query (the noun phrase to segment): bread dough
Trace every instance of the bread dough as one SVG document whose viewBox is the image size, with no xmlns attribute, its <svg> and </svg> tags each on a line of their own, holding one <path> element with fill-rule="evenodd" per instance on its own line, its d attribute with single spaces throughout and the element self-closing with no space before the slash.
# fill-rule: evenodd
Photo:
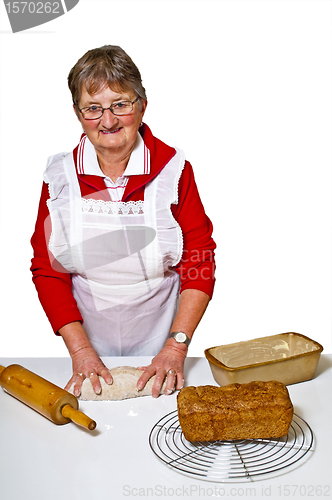
<svg viewBox="0 0 332 500">
<path fill-rule="evenodd" d="M 121 400 L 138 397 L 152 395 L 152 387 L 156 376 L 150 378 L 142 390 L 138 391 L 137 386 L 137 382 L 143 372 L 143 371 L 131 366 L 124 366 L 113 368 L 109 370 L 113 379 L 113 383 L 110 385 L 106 383 L 102 377 L 99 377 L 102 390 L 98 396 L 93 390 L 91 382 L 89 378 L 86 378 L 83 382 L 81 390 L 81 394 L 78 399 L 86 401 L 90 401 Z M 69 388 L 69 392 L 73 394 L 74 384 Z M 160 392 L 163 393 L 165 386 L 165 381 Z"/>
</svg>

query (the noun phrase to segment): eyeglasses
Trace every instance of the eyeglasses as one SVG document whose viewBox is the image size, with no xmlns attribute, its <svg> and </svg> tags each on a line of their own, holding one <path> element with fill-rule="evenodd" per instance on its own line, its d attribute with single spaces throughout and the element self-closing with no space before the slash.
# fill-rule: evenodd
<svg viewBox="0 0 332 500">
<path fill-rule="evenodd" d="M 116 116 L 122 116 L 130 114 L 132 112 L 134 103 L 138 102 L 139 96 L 133 101 L 125 101 L 125 100 L 114 103 L 108 108 L 104 108 L 101 106 L 95 105 L 87 106 L 89 107 L 78 108 L 84 119 L 89 120 L 93 120 L 101 118 L 105 110 L 109 110 Z"/>
</svg>

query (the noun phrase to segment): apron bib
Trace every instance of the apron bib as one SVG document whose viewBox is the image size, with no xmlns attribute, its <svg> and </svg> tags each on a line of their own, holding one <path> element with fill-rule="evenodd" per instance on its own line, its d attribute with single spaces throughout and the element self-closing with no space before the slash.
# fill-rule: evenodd
<svg viewBox="0 0 332 500">
<path fill-rule="evenodd" d="M 185 161 L 183 152 L 177 151 L 175 155 L 157 176 L 145 186 L 144 201 L 134 202 L 116 202 L 82 198 L 72 154 L 61 154 L 50 158 L 44 177 L 49 186 L 50 197 L 48 201 L 52 230 L 49 242 L 49 250 L 56 260 L 51 264 L 55 268 L 72 274 L 72 291 L 84 321 L 84 327 L 95 350 L 100 356 L 155 355 L 160 351 L 169 335 L 170 329 L 177 310 L 180 281 L 174 267 L 181 259 L 183 248 L 181 228 L 172 216 L 170 205 L 177 202 L 178 183 Z"/>
</svg>

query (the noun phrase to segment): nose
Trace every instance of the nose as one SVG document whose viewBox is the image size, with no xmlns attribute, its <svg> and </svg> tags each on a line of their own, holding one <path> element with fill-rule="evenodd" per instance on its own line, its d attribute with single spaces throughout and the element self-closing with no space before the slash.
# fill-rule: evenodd
<svg viewBox="0 0 332 500">
<path fill-rule="evenodd" d="M 102 116 L 100 120 L 101 125 L 105 127 L 106 128 L 111 128 L 116 122 L 117 124 L 117 117 L 113 114 L 109 108 L 106 109 L 105 108 Z"/>
</svg>

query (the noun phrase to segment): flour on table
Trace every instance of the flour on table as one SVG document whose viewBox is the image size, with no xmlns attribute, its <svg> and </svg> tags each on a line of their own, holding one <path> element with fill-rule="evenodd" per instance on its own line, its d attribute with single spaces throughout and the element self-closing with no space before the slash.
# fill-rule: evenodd
<svg viewBox="0 0 332 500">
<path fill-rule="evenodd" d="M 133 367 L 125 366 L 121 367 L 117 367 L 109 370 L 113 379 L 113 383 L 109 386 L 102 377 L 99 377 L 102 390 L 98 396 L 93 390 L 92 385 L 88 377 L 83 382 L 81 390 L 81 396 L 77 399 L 88 401 L 121 400 L 144 396 L 152 396 L 152 388 L 155 378 L 155 376 L 149 379 L 144 388 L 140 391 L 137 390 L 137 382 L 143 372 L 143 371 Z M 74 384 L 69 388 L 69 392 L 73 394 Z M 165 381 L 160 392 L 163 393 L 165 386 Z"/>
</svg>

